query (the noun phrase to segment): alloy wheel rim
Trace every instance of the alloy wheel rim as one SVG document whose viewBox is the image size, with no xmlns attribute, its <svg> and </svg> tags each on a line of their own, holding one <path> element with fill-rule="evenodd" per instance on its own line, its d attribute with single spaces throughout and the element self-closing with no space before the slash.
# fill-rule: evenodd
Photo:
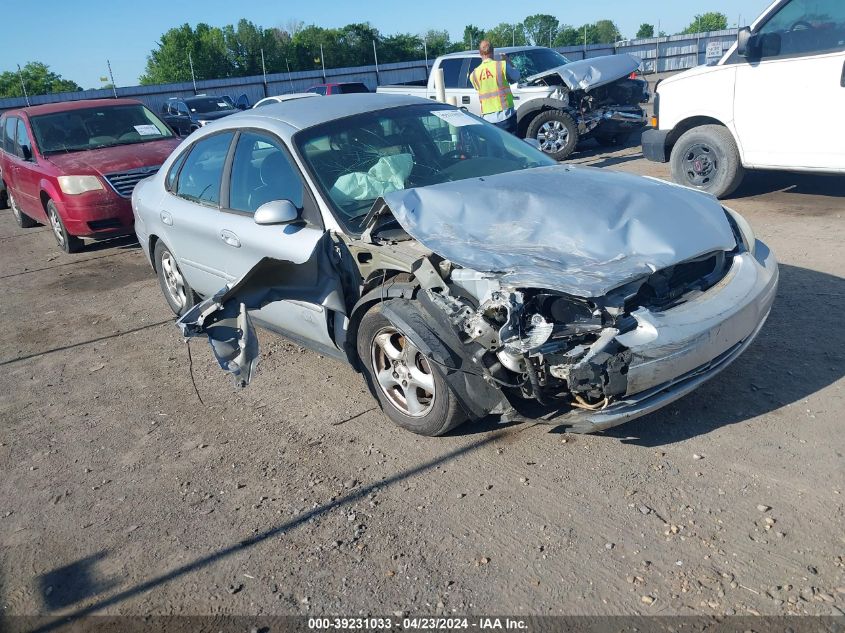
<svg viewBox="0 0 845 633">
<path fill-rule="evenodd" d="M 60 220 L 54 208 L 49 208 L 49 217 L 52 229 L 60 245 L 64 245 L 65 239 Z"/>
<path fill-rule="evenodd" d="M 684 172 L 689 183 L 694 186 L 699 187 L 703 187 L 709 184 L 718 172 L 719 166 L 716 154 L 709 145 L 699 143 L 691 146 L 684 154 L 683 165 Z"/>
<path fill-rule="evenodd" d="M 372 342 L 372 362 L 376 379 L 380 388 L 392 405 L 405 415 L 414 418 L 424 417 L 432 410 L 436 396 L 436 390 L 433 372 L 429 361 L 403 334 L 393 327 L 384 327 L 376 334 Z"/>
<path fill-rule="evenodd" d="M 173 257 L 169 252 L 165 251 L 161 260 L 162 269 L 164 276 L 165 284 L 172 299 L 180 310 L 185 304 L 186 298 L 185 285 L 184 280 Z"/>
<path fill-rule="evenodd" d="M 559 121 L 547 121 L 541 126 L 537 134 L 537 139 L 541 146 L 541 150 L 552 152 L 560 152 L 566 145 L 569 138 L 569 133 L 567 128 Z"/>
<path fill-rule="evenodd" d="M 11 192 L 7 191 L 8 203 L 12 211 L 15 218 L 20 221 L 21 217 L 21 213 Z"/>
</svg>

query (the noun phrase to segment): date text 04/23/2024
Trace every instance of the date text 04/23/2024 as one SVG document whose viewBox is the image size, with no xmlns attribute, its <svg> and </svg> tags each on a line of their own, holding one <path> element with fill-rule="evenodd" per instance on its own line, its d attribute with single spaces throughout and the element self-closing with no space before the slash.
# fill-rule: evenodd
<svg viewBox="0 0 845 633">
<path fill-rule="evenodd" d="M 515 618 L 483 617 L 476 618 L 454 617 L 407 617 L 399 621 L 392 618 L 371 617 L 365 618 L 359 617 L 345 618 L 341 617 L 323 618 L 308 618 L 308 629 L 315 630 L 390 630 L 401 623 L 402 630 L 428 631 L 443 630 L 525 630 L 529 627 L 524 620 Z"/>
</svg>

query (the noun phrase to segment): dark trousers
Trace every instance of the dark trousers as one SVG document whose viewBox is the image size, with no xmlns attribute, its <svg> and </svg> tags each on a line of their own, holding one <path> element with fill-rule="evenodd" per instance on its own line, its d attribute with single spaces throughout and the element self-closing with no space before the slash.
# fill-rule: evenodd
<svg viewBox="0 0 845 633">
<path fill-rule="evenodd" d="M 512 134 L 516 135 L 517 131 L 517 118 L 515 114 L 508 118 L 499 122 L 493 123 L 498 127 Z"/>
</svg>

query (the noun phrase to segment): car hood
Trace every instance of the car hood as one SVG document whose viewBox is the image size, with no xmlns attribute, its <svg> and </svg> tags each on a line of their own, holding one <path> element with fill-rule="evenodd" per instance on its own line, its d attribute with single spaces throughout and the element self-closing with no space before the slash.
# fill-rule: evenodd
<svg viewBox="0 0 845 633">
<path fill-rule="evenodd" d="M 138 168 L 150 166 L 160 166 L 181 141 L 178 139 L 165 139 L 143 143 L 131 144 L 74 152 L 53 154 L 48 156 L 48 160 L 59 168 L 65 174 L 69 175 L 90 173 L 92 171 L 103 174 L 127 171 Z"/>
<path fill-rule="evenodd" d="M 573 62 L 527 77 L 525 81 L 528 83 L 557 73 L 571 90 L 589 90 L 612 82 L 629 75 L 640 67 L 641 61 L 638 57 L 628 54 L 619 54 L 594 58 Z"/>
<path fill-rule="evenodd" d="M 502 282 L 515 287 L 550 289 L 582 297 L 598 297 L 623 284 L 663 268 L 717 250 L 732 250 L 737 242 L 720 203 L 712 196 L 653 179 L 593 168 L 557 165 L 392 192 L 382 197 L 404 230 L 428 249 L 462 267 L 499 275 Z"/>
</svg>

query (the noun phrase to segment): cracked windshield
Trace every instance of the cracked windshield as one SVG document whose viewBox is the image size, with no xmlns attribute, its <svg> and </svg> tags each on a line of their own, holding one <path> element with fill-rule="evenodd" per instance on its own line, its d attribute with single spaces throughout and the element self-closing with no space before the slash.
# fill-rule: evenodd
<svg viewBox="0 0 845 633">
<path fill-rule="evenodd" d="M 553 160 L 523 141 L 463 111 L 424 105 L 386 110 L 354 116 L 316 127 L 296 136 L 296 141 L 303 156 L 332 202 L 339 220 L 351 231 L 360 233 L 365 216 L 379 197 L 394 191 L 556 164 Z"/>
</svg>

